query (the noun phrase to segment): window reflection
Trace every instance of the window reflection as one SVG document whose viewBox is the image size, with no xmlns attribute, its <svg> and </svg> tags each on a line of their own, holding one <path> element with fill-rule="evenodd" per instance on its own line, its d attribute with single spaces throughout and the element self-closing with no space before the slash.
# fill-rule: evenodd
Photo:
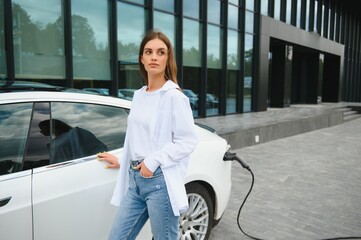
<svg viewBox="0 0 361 240">
<path fill-rule="evenodd" d="M 62 15 L 61 0 L 40 0 L 35 3 L 24 0 L 14 0 L 12 5 L 13 25 L 13 36 L 15 68 L 15 74 L 16 78 L 64 78 L 65 74 L 64 39 L 64 21 Z"/>
<path fill-rule="evenodd" d="M 117 23 L 118 27 L 118 50 L 119 72 L 119 87 L 122 89 L 137 89 L 144 84 L 139 73 L 138 60 L 138 56 L 139 46 L 143 36 L 145 32 L 145 12 L 144 8 L 125 3 L 118 2 L 118 19 Z M 118 97 L 123 97 L 123 95 L 119 94 Z M 130 18 L 133 21 L 129 21 Z"/>
<path fill-rule="evenodd" d="M 268 16 L 268 0 L 261 0 L 261 14 L 266 15 L 264 16 Z"/>
<path fill-rule="evenodd" d="M 254 9 L 255 1 L 253 0 L 246 0 L 246 9 L 251 10 L 249 11 L 254 11 Z"/>
<path fill-rule="evenodd" d="M 140 4 L 144 5 L 144 0 L 126 0 L 128 1 Z"/>
<path fill-rule="evenodd" d="M 200 40 L 200 26 L 199 22 L 187 19 L 184 19 L 183 34 L 183 61 L 185 66 L 196 66 L 200 67 L 201 65 Z"/>
<path fill-rule="evenodd" d="M 291 15 L 292 11 L 291 6 L 292 8 L 292 3 L 291 1 L 287 2 L 286 0 L 286 22 L 287 24 L 291 24 Z M 298 12 L 296 12 L 297 16 L 300 16 L 300 14 L 298 14 Z M 300 11 L 301 8 L 297 8 L 298 11 Z"/>
<path fill-rule="evenodd" d="M 39 103 L 34 103 L 33 112 L 27 144 L 27 147 L 22 170 L 25 170 L 46 165 L 50 164 L 49 163 L 50 155 L 49 149 L 51 138 L 50 140 L 50 135 L 46 136 L 42 134 L 39 130 L 38 123 L 50 117 L 50 104 L 47 102 Z"/>
<path fill-rule="evenodd" d="M 153 0 L 154 8 L 156 9 L 160 9 L 165 10 L 170 12 L 174 12 L 174 0 Z"/>
<path fill-rule="evenodd" d="M 200 18 L 199 13 L 200 15 L 200 4 L 199 0 L 194 0 L 192 1 L 183 1 L 183 15 L 189 17 L 196 19 L 198 19 Z"/>
<path fill-rule="evenodd" d="M 228 27 L 231 28 L 238 29 L 238 10 L 239 8 L 235 6 L 231 5 L 228 5 Z"/>
<path fill-rule="evenodd" d="M 89 0 L 78 0 L 76 1 L 72 1 L 72 25 L 73 55 L 74 77 L 76 79 L 95 79 L 110 80 L 109 55 L 109 37 L 108 10 L 107 1 Z"/>
<path fill-rule="evenodd" d="M 227 90 L 226 97 L 226 112 L 227 114 L 236 112 L 236 95 L 237 83 L 237 79 L 238 71 L 232 70 L 228 70 L 227 73 Z"/>
<path fill-rule="evenodd" d="M 236 113 L 236 95 L 238 74 L 238 70 L 240 66 L 240 61 L 239 38 L 239 32 L 232 30 L 228 30 L 228 34 L 227 45 L 228 49 L 227 54 L 227 66 L 228 72 L 227 70 L 226 99 L 226 113 Z"/>
<path fill-rule="evenodd" d="M 4 33 L 5 29 L 4 22 L 4 1 L 2 0 L 0 0 L 0 79 L 6 77 L 7 73 L 6 55 L 5 48 L 5 37 Z"/>
<path fill-rule="evenodd" d="M 219 106 L 220 86 L 220 82 L 221 70 L 219 69 L 208 69 L 207 84 L 206 105 L 206 110 L 207 108 L 206 115 L 209 116 L 218 115 L 219 113 Z"/>
<path fill-rule="evenodd" d="M 208 22 L 214 23 L 217 24 L 221 24 L 220 20 L 221 6 L 221 1 L 217 0 L 208 0 L 207 4 L 208 8 L 207 17 L 208 15 Z"/>
<path fill-rule="evenodd" d="M 176 49 L 175 38 L 175 19 L 174 15 L 164 13 L 156 11 L 154 13 L 154 27 L 159 29 L 164 33 L 165 33 L 170 40 L 172 44 L 174 49 Z"/>
<path fill-rule="evenodd" d="M 297 0 L 297 4 L 296 19 L 296 25 L 299 29 L 301 25 L 301 1 L 302 0 Z"/>
<path fill-rule="evenodd" d="M 246 10 L 245 21 L 245 31 L 249 33 L 253 33 L 254 31 L 254 13 L 247 11 Z"/>
<path fill-rule="evenodd" d="M 220 27 L 219 27 L 212 25 L 208 25 L 207 44 L 207 67 L 212 68 L 221 68 L 221 48 L 222 50 L 221 41 L 221 32 Z"/>
<path fill-rule="evenodd" d="M 280 20 L 281 4 L 281 0 L 274 0 L 274 17 L 276 20 Z"/>
<path fill-rule="evenodd" d="M 253 35 L 247 34 L 245 34 L 245 39 L 244 60 L 244 77 L 243 106 L 243 112 L 247 112 L 251 111 L 251 103 L 252 75 L 252 71 L 253 51 Z"/>
<path fill-rule="evenodd" d="M 79 158 L 96 154 L 100 152 L 107 151 L 107 146 L 102 142 L 91 132 L 81 127 L 73 127 L 62 121 L 57 119 L 47 119 L 40 122 L 38 126 L 42 135 L 47 136 L 51 136 L 52 138 L 50 145 L 48 149 L 50 153 L 50 159 L 49 164 L 52 164 Z"/>
<path fill-rule="evenodd" d="M 229 69 L 233 69 L 238 70 L 240 65 L 240 60 L 239 41 L 239 33 L 237 32 L 238 31 L 228 30 L 228 34 L 227 45 L 228 49 L 227 54 L 227 68 Z"/>
<path fill-rule="evenodd" d="M 201 78 L 200 75 L 201 58 L 201 54 L 200 49 L 201 49 L 200 42 L 200 30 L 201 26 L 199 22 L 194 20 L 184 19 L 183 32 L 183 65 L 184 63 L 183 72 L 183 86 L 184 90 L 192 90 L 190 91 L 185 91 L 185 93 L 188 97 L 190 101 L 193 112 L 193 116 L 195 117 L 199 116 L 199 98 L 198 96 Z"/>
<path fill-rule="evenodd" d="M 26 139 L 29 129 L 29 125 L 31 117 L 32 109 L 32 103 L 19 103 L 21 104 L 0 105 L 0 144 L 1 148 L 0 155 L 0 175 L 16 172 L 21 170 L 21 166 L 22 160 L 24 154 L 26 143 Z"/>
<path fill-rule="evenodd" d="M 65 103 L 59 102 L 57 103 L 52 103 L 52 118 L 60 120 L 73 128 L 80 128 L 85 129 L 93 134 L 100 141 L 105 144 L 106 148 L 110 151 L 122 147 L 124 142 L 128 114 L 125 109 L 98 105 L 75 103 Z"/>
<path fill-rule="evenodd" d="M 201 70 L 200 67 L 189 67 L 185 66 L 183 69 L 183 91 L 184 93 L 189 99 L 193 114 L 194 118 L 195 117 L 199 116 L 199 97 L 198 92 L 199 94 L 200 80 L 200 74 Z"/>
</svg>

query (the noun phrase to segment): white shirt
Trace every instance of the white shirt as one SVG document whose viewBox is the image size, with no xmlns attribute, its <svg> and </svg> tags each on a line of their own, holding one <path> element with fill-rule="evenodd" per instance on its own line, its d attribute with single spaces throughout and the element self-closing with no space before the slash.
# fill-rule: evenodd
<svg viewBox="0 0 361 240">
<path fill-rule="evenodd" d="M 128 188 L 129 174 L 128 172 L 130 160 L 144 159 L 144 162 L 148 169 L 154 172 L 159 166 L 162 169 L 164 176 L 174 215 L 177 216 L 188 208 L 188 201 L 184 184 L 188 166 L 190 155 L 196 146 L 198 141 L 195 129 L 194 121 L 188 98 L 179 90 L 179 86 L 169 79 L 160 90 L 148 93 L 145 86 L 135 92 L 128 121 L 127 132 L 122 155 L 119 162 L 121 166 L 117 183 L 111 203 L 115 205 L 119 206 Z"/>
</svg>

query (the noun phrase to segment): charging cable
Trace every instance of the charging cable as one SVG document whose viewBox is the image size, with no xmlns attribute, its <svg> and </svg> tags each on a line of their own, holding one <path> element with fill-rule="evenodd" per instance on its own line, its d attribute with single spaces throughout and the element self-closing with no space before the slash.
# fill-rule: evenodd
<svg viewBox="0 0 361 240">
<path fill-rule="evenodd" d="M 226 152 L 226 153 L 223 160 L 226 161 L 236 161 L 244 168 L 248 171 L 249 171 L 252 177 L 252 180 L 250 188 L 241 205 L 238 211 L 237 218 L 237 223 L 238 227 L 242 233 L 246 236 L 255 240 L 266 240 L 261 238 L 260 238 L 247 234 L 242 228 L 240 224 L 240 216 L 242 209 L 252 190 L 254 185 L 254 180 L 255 178 L 253 173 L 250 167 L 242 159 L 238 157 L 236 153 Z M 352 236 L 348 237 L 338 237 L 334 238 L 318 239 L 321 240 L 332 240 L 361 239 L 361 236 L 356 237 Z"/>
</svg>

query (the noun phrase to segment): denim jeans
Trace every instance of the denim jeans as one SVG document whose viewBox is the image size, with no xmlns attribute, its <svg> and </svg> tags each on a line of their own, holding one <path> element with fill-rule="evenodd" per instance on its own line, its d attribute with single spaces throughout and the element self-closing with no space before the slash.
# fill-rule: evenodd
<svg viewBox="0 0 361 240">
<path fill-rule="evenodd" d="M 153 177 L 149 178 L 142 177 L 139 170 L 129 170 L 129 188 L 126 195 L 120 205 L 117 212 L 109 237 L 109 240 L 131 240 L 135 239 L 149 217 L 152 233 L 154 240 L 178 240 L 178 224 L 179 218 L 178 216 L 174 216 L 170 202 L 163 174 L 159 167 L 154 173 Z M 148 239 L 152 239 L 150 235 Z"/>
</svg>

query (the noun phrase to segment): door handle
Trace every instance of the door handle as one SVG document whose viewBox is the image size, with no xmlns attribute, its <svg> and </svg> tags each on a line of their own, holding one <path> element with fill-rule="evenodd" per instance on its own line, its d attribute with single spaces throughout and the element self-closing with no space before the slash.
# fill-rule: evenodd
<svg viewBox="0 0 361 240">
<path fill-rule="evenodd" d="M 8 197 L 0 199 L 0 207 L 2 207 L 8 204 L 12 197 Z"/>
</svg>

